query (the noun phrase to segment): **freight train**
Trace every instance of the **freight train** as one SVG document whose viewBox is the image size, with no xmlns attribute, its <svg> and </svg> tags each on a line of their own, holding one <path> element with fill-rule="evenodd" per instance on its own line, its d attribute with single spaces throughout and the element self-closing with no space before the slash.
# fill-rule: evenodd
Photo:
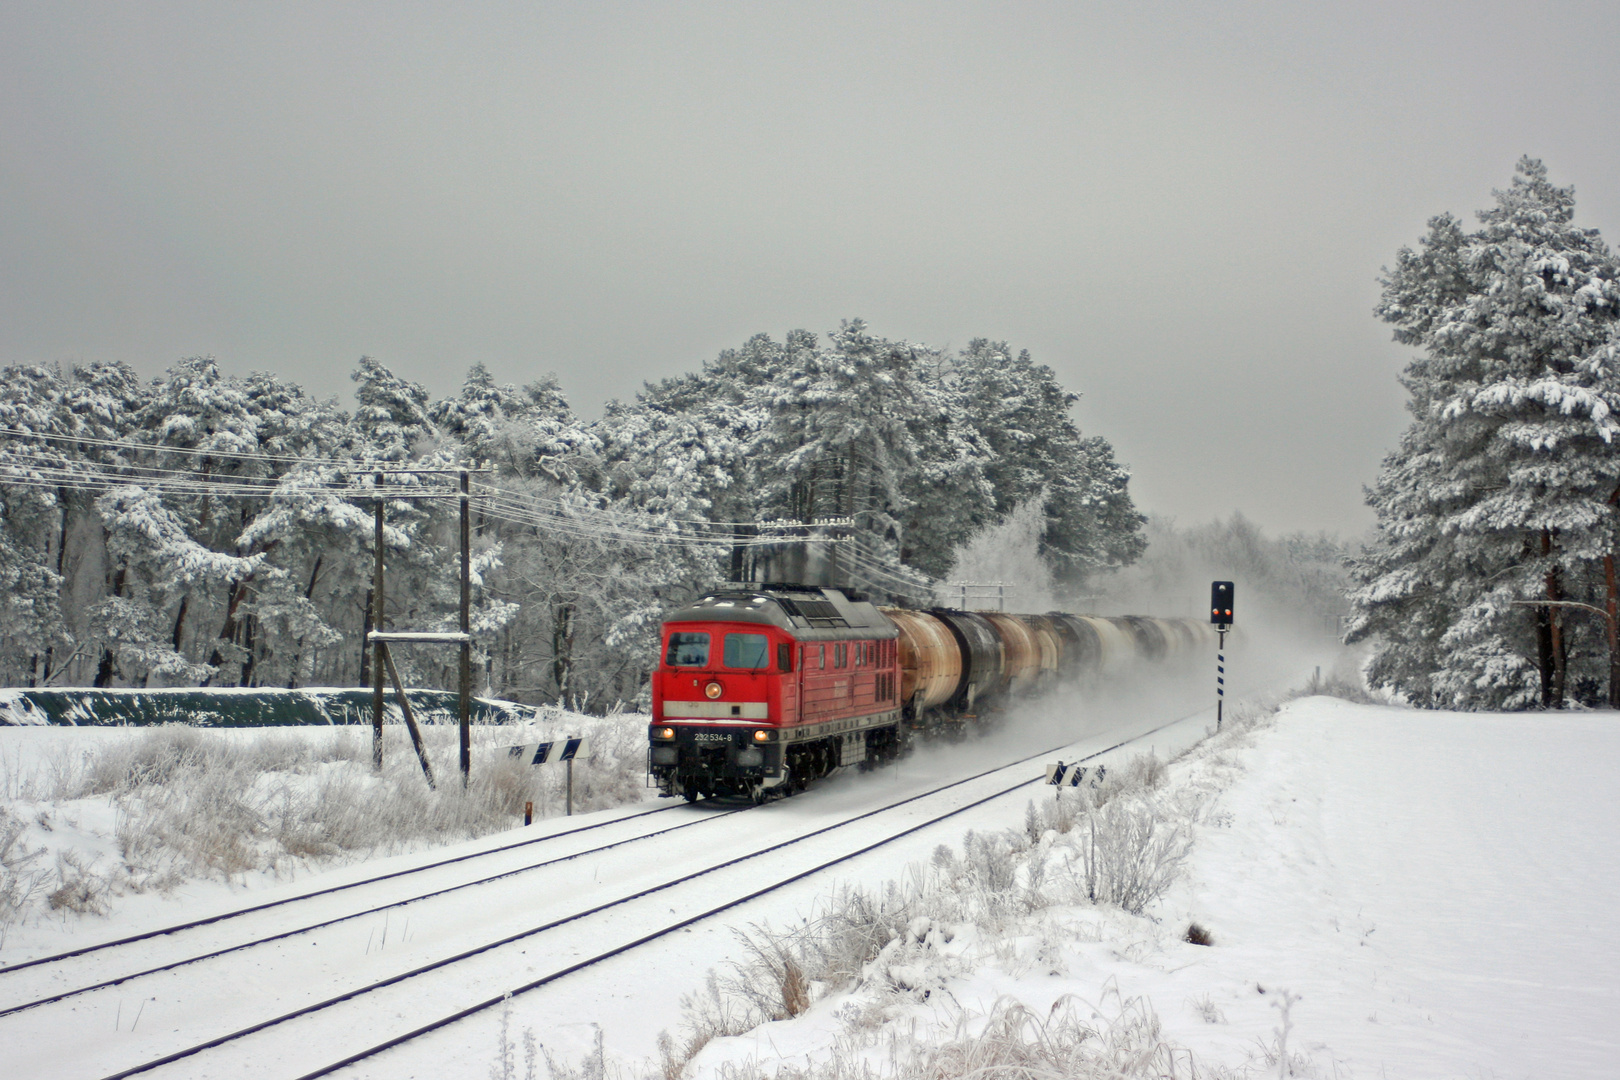
<svg viewBox="0 0 1620 1080">
<path fill-rule="evenodd" d="M 662 656 L 652 681 L 649 769 L 666 797 L 747 797 L 757 802 L 793 792 L 843 766 L 871 767 L 896 758 L 919 731 L 958 732 L 1008 699 L 1091 676 L 1115 673 L 1136 660 L 1162 661 L 1190 656 L 1199 646 L 1215 644 L 1211 627 L 1192 620 L 953 610 L 878 608 L 859 592 L 799 585 L 763 585 L 715 592 L 671 614 L 662 626 Z"/>
</svg>

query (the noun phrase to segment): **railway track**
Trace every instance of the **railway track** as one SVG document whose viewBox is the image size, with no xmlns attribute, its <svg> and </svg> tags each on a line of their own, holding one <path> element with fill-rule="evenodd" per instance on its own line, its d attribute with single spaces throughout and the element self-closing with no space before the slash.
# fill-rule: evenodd
<svg viewBox="0 0 1620 1080">
<path fill-rule="evenodd" d="M 743 811 L 733 809 L 706 819 L 688 819 L 672 825 L 635 830 L 607 842 L 437 886 L 399 898 L 367 905 L 365 888 L 412 877 L 424 877 L 449 866 L 490 869 L 490 863 L 521 849 L 615 826 L 679 808 L 668 806 L 459 856 L 215 915 L 0 968 L 0 1018 L 56 1002 L 267 944 L 348 921 L 404 907 L 639 842 L 650 840 Z M 181 955 L 153 964 L 149 959 L 127 965 L 118 975 L 100 974 L 96 980 L 41 996 L 12 1000 L 17 988 L 5 975 L 54 964 L 51 979 L 62 980 L 70 963 L 77 967 L 103 967 L 118 958 L 106 955 L 162 938 Z M 250 918 L 272 911 L 294 925 L 251 936 L 237 935 L 237 940 L 198 951 L 196 943 L 179 940 L 177 936 Z M 355 891 L 361 905 L 309 919 L 299 911 L 340 893 Z"/>
<path fill-rule="evenodd" d="M 0 998 L 0 1041 L 26 1047 L 29 1034 L 95 1017 L 102 1027 L 116 1006 L 115 1038 L 100 1038 L 68 1068 L 42 1059 L 26 1074 L 118 1078 L 138 1075 L 327 1076 L 521 995 L 539 989 L 1041 781 L 1029 764 L 1065 749 L 1061 745 L 850 813 L 812 829 L 790 815 L 680 807 L 668 807 L 341 886 L 21 964 L 0 971 L 0 995 L 24 974 L 50 992 Z M 120 950 L 204 929 L 262 913 L 271 908 L 300 917 L 257 936 L 238 932 L 232 941 L 75 983 L 71 965 L 100 964 Z M 686 820 L 587 845 L 518 867 L 490 868 L 484 858 L 669 811 Z M 540 870 L 547 890 L 531 913 L 482 913 L 475 925 L 447 927 L 456 911 L 494 883 Z M 441 921 L 424 948 L 406 949 L 397 962 L 372 948 L 376 926 L 358 957 L 359 932 L 367 922 L 433 906 Z M 710 849 L 737 853 L 674 874 L 640 865 L 641 842 L 697 825 Z M 417 873 L 470 864 L 494 870 L 392 899 L 309 914 L 344 891 L 355 893 Z M 426 978 L 467 1004 L 424 1019 L 416 1015 L 427 997 L 417 981 Z M 147 1037 L 122 1037 L 124 1003 L 153 1009 Z M 1098 748 L 1082 760 L 1101 757 L 1188 718 L 1183 717 Z M 584 881 L 586 865 L 596 861 L 596 886 L 604 860 L 616 860 L 606 891 Z M 359 1043 L 361 1048 L 323 1064 L 320 1058 Z M 240 1001 L 249 980 L 263 989 Z"/>
</svg>

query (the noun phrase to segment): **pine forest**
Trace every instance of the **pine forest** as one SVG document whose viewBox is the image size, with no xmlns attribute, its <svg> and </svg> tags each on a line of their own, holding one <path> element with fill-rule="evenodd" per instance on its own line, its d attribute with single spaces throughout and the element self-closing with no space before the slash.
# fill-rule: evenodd
<svg viewBox="0 0 1620 1080">
<path fill-rule="evenodd" d="M 650 385 L 632 402 L 611 402 L 597 422 L 581 421 L 549 375 L 521 387 L 499 384 L 476 364 L 455 396 L 440 401 L 370 357 L 358 361 L 352 412 L 266 372 L 232 377 L 211 356 L 182 360 L 148 383 L 120 363 L 6 368 L 0 414 L 0 683 L 19 686 L 355 686 L 369 683 L 374 507 L 384 502 L 388 629 L 454 630 L 459 596 L 458 468 L 472 468 L 472 622 L 478 692 L 593 711 L 639 700 L 654 662 L 658 622 L 666 608 L 726 580 L 795 580 L 806 552 L 830 551 L 839 579 L 889 598 L 925 600 L 966 537 L 1021 508 L 1039 510 L 1039 555 L 1057 591 L 1073 594 L 1101 572 L 1133 562 L 1144 548 L 1143 526 L 1108 442 L 1079 432 L 1069 415 L 1074 398 L 1047 367 L 986 339 L 951 353 L 876 336 L 858 319 L 827 335 L 756 336 L 694 372 Z M 399 647 L 403 677 L 414 686 L 452 687 L 457 676 L 451 650 Z"/>
</svg>

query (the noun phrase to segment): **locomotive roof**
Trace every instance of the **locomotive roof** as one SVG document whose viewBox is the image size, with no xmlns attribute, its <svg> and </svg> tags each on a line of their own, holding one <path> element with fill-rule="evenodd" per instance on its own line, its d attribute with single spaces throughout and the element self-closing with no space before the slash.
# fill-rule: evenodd
<svg viewBox="0 0 1620 1080">
<path fill-rule="evenodd" d="M 892 638 L 898 633 L 893 624 L 862 596 L 850 597 L 841 589 L 825 588 L 766 586 L 758 589 L 726 589 L 708 593 L 695 603 L 669 613 L 666 622 L 701 622 L 720 621 L 749 622 L 773 625 L 789 631 L 800 640 L 828 640 L 850 638 Z"/>
</svg>

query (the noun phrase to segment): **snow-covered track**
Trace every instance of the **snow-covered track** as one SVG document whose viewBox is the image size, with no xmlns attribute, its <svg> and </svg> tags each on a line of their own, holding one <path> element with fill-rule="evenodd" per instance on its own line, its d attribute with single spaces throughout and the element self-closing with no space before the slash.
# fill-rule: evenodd
<svg viewBox="0 0 1620 1080">
<path fill-rule="evenodd" d="M 712 817 L 701 818 L 614 839 L 609 843 L 502 870 L 498 872 L 308 922 L 200 952 L 190 953 L 160 964 L 144 966 L 74 988 L 6 1005 L 3 985 L 0 981 L 0 1018 L 111 987 L 124 985 L 139 979 L 307 933 L 330 926 L 524 874 L 633 843 L 650 840 L 743 811 L 735 810 Z M 98 966 L 104 966 L 106 958 L 96 954 L 110 949 L 134 944 L 301 902 L 306 903 L 362 886 L 408 877 L 451 865 L 498 856 L 520 848 L 642 818 L 679 807 L 669 806 L 457 857 L 246 908 L 0 969 L 0 975 L 55 962 L 63 963 L 92 955 Z"/>
<path fill-rule="evenodd" d="M 645 882 L 597 904 L 577 905 L 567 881 L 545 893 L 524 893 L 543 906 L 560 894 L 566 906 L 546 918 L 380 977 L 338 988 L 349 968 L 334 968 L 326 987 L 318 977 L 275 983 L 276 972 L 260 970 L 293 954 L 284 950 L 260 964 L 236 963 L 229 972 L 213 971 L 199 985 L 167 986 L 158 993 L 189 998 L 178 1005 L 166 1000 L 152 1036 L 97 1049 L 72 1075 L 93 1075 L 111 1067 L 107 1080 L 147 1073 L 184 1062 L 189 1074 L 203 1065 L 230 1075 L 326 1075 L 496 1005 L 512 994 L 524 994 L 688 928 L 694 924 L 1041 781 L 1028 764 L 1064 748 L 1056 747 L 858 812 L 842 813 L 828 824 L 805 831 L 802 816 L 777 816 L 774 826 L 792 831 L 782 839 L 717 861 L 712 855 L 765 829 L 751 828 L 769 807 L 732 820 L 731 839 L 704 830 L 708 860 L 686 872 L 671 873 L 634 861 Z M 208 982 L 237 987 L 262 976 L 266 1002 L 212 1002 Z M 352 1044 L 361 1029 L 387 1038 L 308 1072 L 314 1054 Z M 416 1022 L 423 1002 L 459 998 L 473 1003 L 423 1023 Z M 65 1002 L 7 1022 L 41 1020 L 55 1028 L 82 1018 L 62 1014 Z M 179 1031 L 206 1025 L 211 1018 L 218 1035 L 177 1047 Z M 246 1023 L 248 1014 L 301 997 L 307 999 L 275 1016 Z M 302 950 L 297 955 L 342 964 L 346 958 L 324 938 L 325 954 Z M 1154 732 L 1140 732 L 1086 755 L 1085 761 L 1119 749 Z M 111 1018 L 113 1001 L 104 997 L 79 1000 L 98 1004 L 100 1021 Z M 770 880 L 763 882 L 757 859 L 772 854 Z M 492 912 L 466 932 L 499 924 Z M 290 1024 L 269 1042 L 251 1036 Z M 426 995 L 412 980 L 434 973 Z M 131 1050 L 153 1057 L 128 1064 Z M 865 823 L 850 843 L 850 826 Z M 367 940 L 367 964 L 376 964 Z M 704 820 L 717 821 L 732 814 L 714 814 Z M 491 996 L 492 985 L 511 988 Z M 360 960 L 352 941 L 349 960 Z M 323 988 L 331 995 L 308 1001 Z"/>
<path fill-rule="evenodd" d="M 0 976 L 30 968 L 54 963 L 226 921 L 268 910 L 432 870 L 599 829 L 679 808 L 675 806 L 663 806 L 653 809 L 526 839 L 487 850 L 468 853 L 313 891 L 227 911 L 214 915 L 93 944 L 0 967 Z"/>
</svg>

